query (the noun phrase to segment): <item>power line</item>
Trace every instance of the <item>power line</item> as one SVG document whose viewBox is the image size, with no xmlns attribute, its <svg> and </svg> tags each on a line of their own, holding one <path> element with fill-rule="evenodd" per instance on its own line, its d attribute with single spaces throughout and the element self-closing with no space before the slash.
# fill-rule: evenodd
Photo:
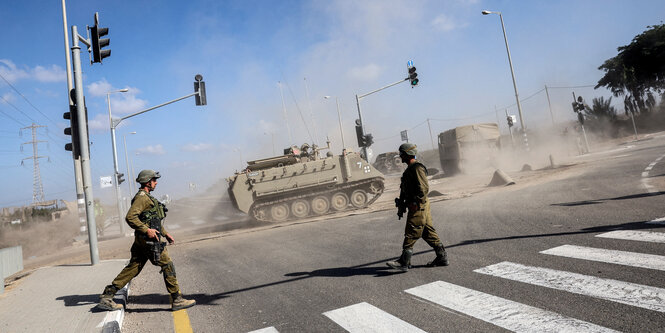
<svg viewBox="0 0 665 333">
<path fill-rule="evenodd" d="M 52 120 L 45 114 L 35 106 L 17 89 L 1 74 L 0 73 L 0 78 L 2 78 L 6 83 L 8 85 L 19 95 L 30 105 L 37 111 L 41 114 L 48 120 L 52 122 L 53 124 L 57 124 Z"/>
</svg>

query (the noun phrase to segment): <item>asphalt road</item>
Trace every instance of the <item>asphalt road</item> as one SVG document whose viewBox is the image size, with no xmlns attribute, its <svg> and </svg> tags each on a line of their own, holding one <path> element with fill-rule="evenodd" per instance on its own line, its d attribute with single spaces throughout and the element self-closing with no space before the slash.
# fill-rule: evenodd
<svg viewBox="0 0 665 333">
<path fill-rule="evenodd" d="M 664 224 L 645 223 L 665 216 L 663 204 L 665 169 L 665 137 L 656 137 L 650 140 L 618 145 L 608 151 L 590 154 L 575 160 L 576 164 L 532 177 L 530 182 L 490 190 L 463 198 L 434 202 L 431 207 L 436 227 L 448 250 L 451 266 L 432 268 L 423 267 L 435 255 L 423 240 L 417 244 L 412 262 L 415 267 L 405 274 L 392 271 L 384 263 L 400 255 L 404 223 L 397 220 L 394 211 L 382 211 L 333 219 L 224 234 L 213 238 L 187 242 L 169 248 L 185 296 L 198 300 L 198 305 L 174 316 L 169 310 L 167 293 L 157 268 L 149 265 L 134 281 L 123 327 L 124 332 L 181 331 L 190 327 L 195 332 L 248 332 L 261 329 L 265 332 L 411 332 L 474 332 L 534 330 L 606 331 L 647 332 L 662 331 L 665 321 L 665 256 Z"/>
</svg>

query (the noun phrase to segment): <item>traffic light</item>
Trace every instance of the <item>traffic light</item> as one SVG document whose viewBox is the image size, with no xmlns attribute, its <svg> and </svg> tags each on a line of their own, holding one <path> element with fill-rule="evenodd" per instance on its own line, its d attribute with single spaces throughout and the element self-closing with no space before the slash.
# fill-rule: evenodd
<svg viewBox="0 0 665 333">
<path fill-rule="evenodd" d="M 118 185 L 122 184 L 125 180 L 124 178 L 123 180 L 124 174 L 125 173 L 118 173 L 117 176 L 117 185 Z"/>
<path fill-rule="evenodd" d="M 63 114 L 64 119 L 70 119 L 70 127 L 64 128 L 64 134 L 71 136 L 71 143 L 65 143 L 65 151 L 72 151 L 74 158 L 79 158 L 80 154 L 79 148 L 78 122 L 76 101 L 75 96 L 75 90 L 71 88 L 70 95 L 73 101 L 73 105 L 70 105 L 70 111 Z"/>
<path fill-rule="evenodd" d="M 207 105 L 206 96 L 205 83 L 202 79 L 202 75 L 198 74 L 195 77 L 194 87 L 195 93 L 197 93 L 195 97 L 196 105 L 199 106 L 203 105 Z"/>
<path fill-rule="evenodd" d="M 109 49 L 103 50 L 101 49 L 110 45 L 110 39 L 106 38 L 101 39 L 99 38 L 108 35 L 109 28 L 98 27 L 98 17 L 96 12 L 95 17 L 95 25 L 92 27 L 90 27 L 91 39 L 93 58 L 93 63 L 102 63 L 102 59 L 111 56 L 111 50 Z"/>
<path fill-rule="evenodd" d="M 354 122 L 356 123 L 355 127 L 357 138 L 359 148 L 360 147 L 365 147 L 365 137 L 363 131 L 362 126 L 359 119 L 358 119 Z"/>
<path fill-rule="evenodd" d="M 413 87 L 418 85 L 419 79 L 417 78 L 418 74 L 416 72 L 416 67 L 414 66 L 409 66 L 408 69 L 408 77 L 412 86 Z"/>
<path fill-rule="evenodd" d="M 364 142 L 365 146 L 363 147 L 369 147 L 374 143 L 372 134 L 366 134 L 364 137 Z"/>
<path fill-rule="evenodd" d="M 515 126 L 514 125 L 512 116 L 507 116 L 507 122 L 509 127 Z"/>
</svg>

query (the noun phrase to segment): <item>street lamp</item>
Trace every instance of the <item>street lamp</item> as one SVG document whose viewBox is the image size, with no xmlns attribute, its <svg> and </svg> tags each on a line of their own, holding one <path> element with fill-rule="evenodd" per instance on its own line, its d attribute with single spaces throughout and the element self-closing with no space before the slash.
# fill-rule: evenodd
<svg viewBox="0 0 665 333">
<path fill-rule="evenodd" d="M 522 110 L 521 105 L 518 94 L 518 90 L 516 84 L 515 76 L 509 48 L 504 23 L 501 12 L 496 12 L 487 10 L 483 10 L 482 13 L 484 15 L 495 14 L 499 15 L 503 33 L 510 67 L 512 79 L 513 84 L 515 93 L 516 101 L 520 118 L 520 123 L 523 134 L 525 146 L 527 150 L 529 150 L 527 137 L 526 130 L 524 123 Z"/>
<path fill-rule="evenodd" d="M 126 164 L 127 170 L 127 175 L 128 183 L 129 195 L 133 195 L 131 194 L 134 193 L 132 184 L 135 183 L 132 181 L 133 177 L 130 167 L 129 169 L 128 153 L 126 145 L 126 135 L 128 134 L 132 134 L 132 135 L 137 133 L 136 131 L 132 131 L 134 132 L 127 133 L 123 135 L 123 142 L 125 153 Z"/>
<path fill-rule="evenodd" d="M 342 124 L 339 106 L 338 99 L 339 98 L 335 96 L 336 105 L 337 109 L 338 119 L 340 130 L 342 145 L 343 151 L 345 148 L 344 136 L 343 131 Z M 329 99 L 332 97 L 330 96 L 324 96 L 324 99 Z"/>
<path fill-rule="evenodd" d="M 122 92 L 122 93 L 130 91 L 126 88 L 118 90 L 112 91 L 106 93 L 109 117 L 111 135 L 112 143 L 113 156 L 114 168 L 114 179 L 116 195 L 116 199 L 118 214 L 118 220 L 120 227 L 120 231 L 123 236 L 125 233 L 125 227 L 122 218 L 121 194 L 118 182 L 119 177 L 118 176 L 119 174 L 117 156 L 116 141 L 115 128 L 112 117 L 111 108 L 110 98 L 110 94 L 115 93 Z"/>
</svg>

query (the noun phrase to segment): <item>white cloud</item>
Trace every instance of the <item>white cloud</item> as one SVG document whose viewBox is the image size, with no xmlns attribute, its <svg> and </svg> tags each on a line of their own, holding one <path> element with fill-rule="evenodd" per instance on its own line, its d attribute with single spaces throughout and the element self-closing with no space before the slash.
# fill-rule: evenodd
<svg viewBox="0 0 665 333">
<path fill-rule="evenodd" d="M 136 151 L 141 154 L 156 155 L 162 155 L 166 154 L 166 152 L 161 144 L 156 144 L 158 145 L 151 145 L 141 148 L 137 149 Z"/>
<path fill-rule="evenodd" d="M 91 83 L 88 85 L 87 90 L 92 96 L 105 96 L 107 92 L 114 90 L 111 84 L 109 83 L 104 79 L 99 81 Z"/>
<path fill-rule="evenodd" d="M 5 59 L 0 59 L 0 73 L 7 81 L 12 82 L 29 77 L 28 73 L 25 70 L 17 68 L 17 67 L 11 60 Z"/>
<path fill-rule="evenodd" d="M 181 147 L 181 150 L 186 152 L 190 152 L 207 151 L 212 149 L 213 147 L 214 146 L 208 143 L 199 143 L 197 144 L 187 144 Z"/>
<path fill-rule="evenodd" d="M 93 119 L 89 119 L 88 122 L 88 128 L 90 133 L 97 133 L 105 131 L 110 130 L 110 127 L 107 114 L 106 114 L 101 113 L 96 115 Z"/>
<path fill-rule="evenodd" d="M 40 66 L 37 66 L 31 71 L 33 76 L 37 81 L 42 82 L 64 82 L 66 78 L 66 71 L 62 68 L 56 65 L 52 65 L 48 68 Z"/>
<path fill-rule="evenodd" d="M 24 79 L 30 79 L 42 82 L 58 82 L 65 81 L 66 77 L 66 73 L 64 69 L 56 65 L 52 65 L 49 67 L 37 66 L 32 69 L 28 67 L 26 68 L 18 68 L 11 60 L 5 59 L 0 59 L 0 73 L 9 83 Z"/>
<path fill-rule="evenodd" d="M 431 25 L 436 29 L 443 32 L 448 32 L 461 27 L 465 25 L 458 24 L 456 21 L 446 15 L 445 14 L 441 14 L 432 20 Z"/>
<path fill-rule="evenodd" d="M 15 101 L 15 96 L 12 94 L 8 92 L 6 93 L 0 97 L 1 100 L 2 98 L 2 103 L 12 102 Z"/>
<path fill-rule="evenodd" d="M 381 73 L 381 68 L 377 65 L 372 63 L 362 67 L 356 67 L 349 69 L 348 76 L 354 79 L 364 81 L 373 81 L 377 79 Z"/>
</svg>

